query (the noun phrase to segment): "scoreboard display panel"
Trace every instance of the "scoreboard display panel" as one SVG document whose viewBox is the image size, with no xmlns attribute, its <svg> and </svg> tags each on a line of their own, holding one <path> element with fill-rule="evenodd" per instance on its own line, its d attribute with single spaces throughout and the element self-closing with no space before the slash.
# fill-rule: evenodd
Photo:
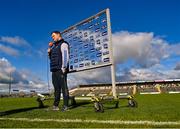
<svg viewBox="0 0 180 129">
<path fill-rule="evenodd" d="M 107 23 L 110 22 L 110 17 L 108 17 L 108 15 L 107 10 L 103 10 L 97 14 L 88 18 L 84 20 L 79 23 L 72 26 L 62 32 L 61 32 L 63 39 L 69 43 L 70 52 L 69 57 L 69 72 L 81 71 L 84 70 L 91 69 L 99 67 L 107 66 L 112 64 L 111 53 L 112 48 L 111 43 L 111 34 L 108 30 L 110 26 L 111 25 Z"/>
</svg>

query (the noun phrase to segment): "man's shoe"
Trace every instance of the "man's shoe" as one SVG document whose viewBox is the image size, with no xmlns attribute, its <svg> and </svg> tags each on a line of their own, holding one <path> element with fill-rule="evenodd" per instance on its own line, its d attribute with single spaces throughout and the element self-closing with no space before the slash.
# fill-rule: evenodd
<svg viewBox="0 0 180 129">
<path fill-rule="evenodd" d="M 67 106 L 63 106 L 61 110 L 62 112 L 69 111 L 69 108 Z"/>
<path fill-rule="evenodd" d="M 52 109 L 54 111 L 59 111 L 59 107 L 57 106 L 53 106 Z"/>
</svg>

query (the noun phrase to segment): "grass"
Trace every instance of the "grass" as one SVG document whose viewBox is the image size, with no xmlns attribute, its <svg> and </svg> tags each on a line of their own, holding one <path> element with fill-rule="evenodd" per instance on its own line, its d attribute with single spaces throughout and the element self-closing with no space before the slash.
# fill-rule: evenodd
<svg viewBox="0 0 180 129">
<path fill-rule="evenodd" d="M 105 104 L 105 113 L 95 113 L 93 108 L 93 104 L 88 101 L 78 101 L 78 106 L 74 108 L 67 112 L 61 112 L 47 111 L 47 108 L 41 109 L 37 107 L 38 105 L 35 98 L 0 98 L 0 111 L 1 115 L 0 117 L 5 119 L 0 119 L 0 127 L 3 128 L 21 128 L 19 127 L 28 128 L 59 128 L 61 127 L 66 128 L 113 128 L 126 127 L 130 128 L 135 127 L 151 128 L 160 127 L 172 128 L 173 127 L 180 128 L 180 124 L 176 125 L 161 125 L 139 124 L 125 124 L 119 123 L 121 124 L 99 123 L 91 123 L 85 122 L 81 123 L 77 122 L 69 122 L 41 121 L 36 121 L 10 120 L 4 118 L 24 118 L 32 119 L 36 118 L 43 119 L 51 119 L 56 120 L 65 119 L 96 120 L 100 120 L 98 121 L 106 120 L 110 120 L 133 121 L 145 121 L 166 122 L 180 122 L 180 94 L 161 94 L 157 95 L 138 95 L 135 97 L 138 102 L 138 108 L 133 108 L 127 107 L 127 100 L 120 100 L 120 107 L 115 109 L 113 104 Z M 51 100 L 44 102 L 48 106 L 52 106 L 52 100 Z"/>
</svg>

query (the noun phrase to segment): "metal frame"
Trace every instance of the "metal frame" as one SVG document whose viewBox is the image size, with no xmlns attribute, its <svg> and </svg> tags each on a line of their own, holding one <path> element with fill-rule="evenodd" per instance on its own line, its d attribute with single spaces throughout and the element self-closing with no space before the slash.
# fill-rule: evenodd
<svg viewBox="0 0 180 129">
<path fill-rule="evenodd" d="M 100 12 L 82 21 L 81 21 L 78 23 L 74 25 L 69 27 L 60 33 L 62 34 L 74 28 L 75 27 L 88 21 L 91 19 L 92 19 L 106 12 L 107 9 L 103 10 Z"/>
<path fill-rule="evenodd" d="M 73 29 L 77 26 L 86 22 L 94 18 L 95 18 L 100 15 L 104 13 L 106 13 L 107 21 L 107 29 L 108 33 L 109 45 L 110 45 L 108 49 L 109 49 L 110 55 L 110 62 L 108 63 L 106 63 L 98 65 L 92 67 L 88 67 L 88 68 L 71 71 L 70 72 L 70 73 L 83 71 L 97 68 L 101 67 L 110 66 L 111 66 L 111 74 L 112 88 L 112 92 L 115 99 L 117 99 L 116 88 L 115 72 L 115 66 L 113 56 L 112 40 L 111 24 L 110 19 L 110 11 L 108 7 L 107 9 L 103 10 L 100 12 L 80 22 L 66 29 L 62 32 L 61 32 L 62 34 L 68 32 L 68 31 Z"/>
<path fill-rule="evenodd" d="M 110 48 L 110 57 L 112 65 L 111 66 L 111 72 L 112 86 L 112 92 L 115 99 L 117 99 L 116 88 L 115 72 L 115 65 L 113 55 L 112 39 L 111 25 L 110 18 L 110 12 L 109 8 L 107 9 L 106 10 L 107 19 L 108 29 L 109 38 L 110 44 L 109 42 Z"/>
<path fill-rule="evenodd" d="M 85 69 L 80 69 L 69 71 L 68 73 L 80 72 L 93 69 L 105 67 L 113 65 L 110 63 L 106 63 L 108 64 L 103 64 L 102 66 L 102 64 L 94 66 L 96 67 L 92 66 L 94 67 L 89 67 Z"/>
<path fill-rule="evenodd" d="M 106 14 L 106 18 L 107 16 L 107 10 L 109 9 L 104 9 L 106 10 L 103 10 L 100 12 L 82 21 L 81 21 L 74 25 L 69 27 L 60 33 L 62 34 L 62 35 L 67 32 L 74 29 L 75 27 L 76 29 L 76 26 L 83 24 L 87 22 L 92 19 L 97 17 L 104 13 Z M 92 66 L 84 67 L 83 69 L 79 68 L 78 68 L 75 70 L 68 71 L 70 72 L 68 73 L 78 72 L 88 70 L 97 68 L 102 67 L 108 66 L 112 65 L 112 59 L 109 60 L 111 61 L 106 63 L 104 62 L 102 65 L 101 63 L 94 66 Z M 109 38 L 111 34 L 110 34 L 108 30 L 107 29 L 108 33 L 108 38 L 110 43 L 111 43 L 110 38 Z M 110 53 L 111 50 L 111 44 L 109 48 L 108 49 Z M 107 22 L 107 26 L 108 28 L 108 24 Z M 110 57 L 111 58 L 111 54 Z M 108 19 L 107 20 L 108 22 Z"/>
</svg>

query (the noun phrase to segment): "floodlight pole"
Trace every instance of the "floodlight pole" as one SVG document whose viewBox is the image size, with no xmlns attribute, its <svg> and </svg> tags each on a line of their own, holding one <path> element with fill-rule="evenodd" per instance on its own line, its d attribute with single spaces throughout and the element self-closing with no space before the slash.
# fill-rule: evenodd
<svg viewBox="0 0 180 129">
<path fill-rule="evenodd" d="M 9 79 L 10 77 L 9 82 L 9 97 L 11 94 L 11 75 L 12 77 L 11 72 L 10 70 Z"/>
<path fill-rule="evenodd" d="M 113 54 L 112 41 L 112 36 L 111 27 L 110 16 L 110 12 L 109 8 L 106 9 L 107 19 L 108 32 L 109 36 L 110 47 L 110 51 L 111 63 L 112 63 L 111 68 L 111 72 L 112 86 L 112 92 L 115 99 L 117 98 L 116 90 L 116 86 L 115 73 L 115 66 Z"/>
<path fill-rule="evenodd" d="M 48 89 L 49 94 L 50 94 L 50 90 L 49 77 L 49 58 L 47 54 L 47 77 Z"/>
</svg>

